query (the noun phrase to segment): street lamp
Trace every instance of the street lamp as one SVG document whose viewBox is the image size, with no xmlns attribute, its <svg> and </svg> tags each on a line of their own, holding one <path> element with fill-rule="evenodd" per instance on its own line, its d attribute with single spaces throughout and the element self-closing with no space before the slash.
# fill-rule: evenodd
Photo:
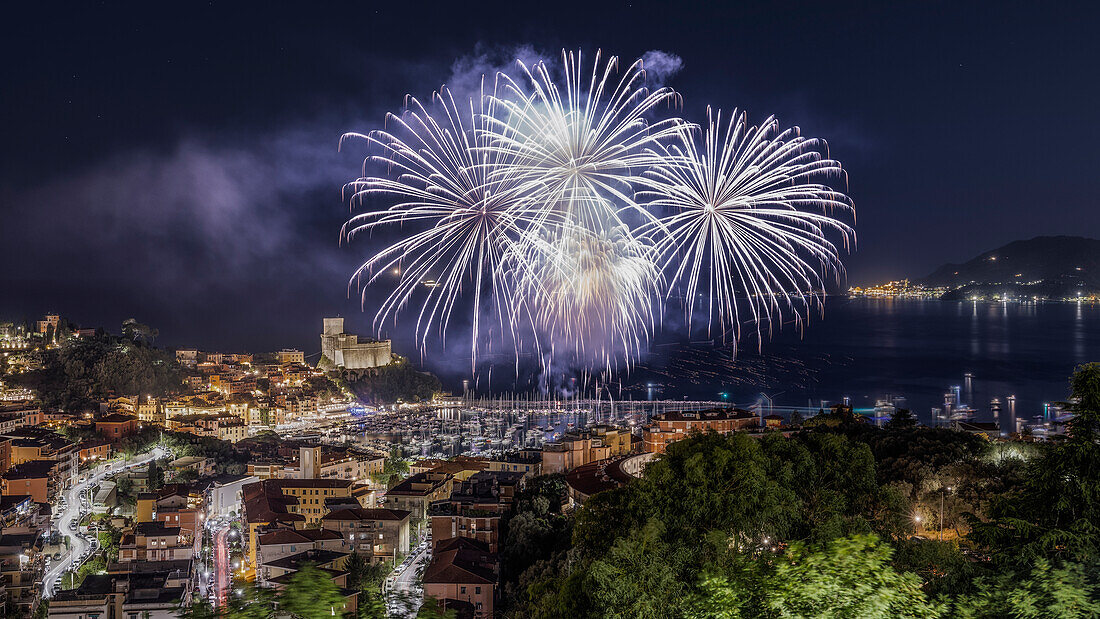
<svg viewBox="0 0 1100 619">
<path fill-rule="evenodd" d="M 939 529 L 939 541 L 943 542 L 943 528 L 944 506 L 944 499 L 945 489 L 941 487 L 941 497 Z M 949 492 L 953 489 L 949 486 L 947 486 L 945 491 Z"/>
</svg>

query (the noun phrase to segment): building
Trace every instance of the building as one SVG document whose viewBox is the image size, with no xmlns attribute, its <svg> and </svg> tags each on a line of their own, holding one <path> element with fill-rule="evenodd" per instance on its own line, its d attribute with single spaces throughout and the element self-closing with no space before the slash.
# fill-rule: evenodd
<svg viewBox="0 0 1100 619">
<path fill-rule="evenodd" d="M 295 364 L 305 364 L 304 352 L 296 349 L 282 349 L 276 353 L 276 360 L 280 365 Z"/>
<path fill-rule="evenodd" d="M 95 421 L 95 430 L 109 440 L 114 441 L 137 433 L 140 428 L 140 423 L 138 417 L 131 415 L 119 413 L 111 413 Z"/>
<path fill-rule="evenodd" d="M 323 318 L 323 332 L 320 337 L 322 354 L 321 364 L 331 367 L 352 370 L 367 369 L 387 365 L 392 363 L 391 340 L 368 340 L 360 342 L 357 335 L 344 333 L 344 318 Z"/>
<path fill-rule="evenodd" d="M 332 556 L 344 554 L 346 543 L 343 536 L 335 531 L 322 529 L 303 529 L 278 528 L 260 533 L 257 539 L 257 558 L 260 568 L 257 573 L 257 580 L 263 586 L 270 586 L 270 580 L 288 572 L 273 564 L 279 560 L 312 550 L 324 551 Z"/>
<path fill-rule="evenodd" d="M 40 335 L 44 335 L 51 331 L 56 334 L 56 331 L 60 320 L 60 316 L 55 314 L 46 314 L 43 320 L 37 321 L 37 331 Z"/>
<path fill-rule="evenodd" d="M 256 567 L 257 530 L 279 524 L 297 528 L 319 525 L 326 512 L 325 498 L 351 498 L 352 482 L 344 480 L 302 479 L 269 479 L 244 485 L 242 489 L 242 499 L 244 507 L 244 521 L 248 531 L 248 541 L 249 562 L 252 567 Z"/>
<path fill-rule="evenodd" d="M 542 470 L 543 474 L 564 473 L 577 467 L 596 461 L 605 459 L 610 456 L 610 448 L 603 445 L 602 439 L 587 432 L 571 432 L 563 436 L 560 440 L 545 444 L 542 451 Z"/>
<path fill-rule="evenodd" d="M 110 441 L 103 439 L 90 439 L 82 442 L 77 445 L 78 455 L 80 463 L 83 464 L 96 461 L 109 459 L 112 453 L 112 449 Z"/>
<path fill-rule="evenodd" d="M 429 511 L 433 545 L 438 546 L 442 541 L 457 537 L 464 537 L 484 543 L 490 552 L 498 552 L 500 541 L 500 524 L 502 516 L 511 509 L 517 493 L 521 490 L 526 472 L 499 472 L 483 471 L 474 475 L 467 480 L 455 482 L 453 491 L 447 499 L 433 502 Z"/>
<path fill-rule="evenodd" d="M 343 449 L 323 448 L 319 446 L 304 446 L 299 448 L 299 463 L 297 469 L 286 468 L 283 475 L 287 477 L 303 478 L 338 479 L 354 481 L 367 481 L 373 475 L 383 473 L 385 458 L 381 456 L 372 456 Z"/>
<path fill-rule="evenodd" d="M 247 475 L 224 475 L 215 478 L 207 490 L 208 496 L 206 502 L 208 514 L 211 518 L 240 515 L 243 510 L 243 489 L 245 485 L 260 481 L 258 477 Z"/>
<path fill-rule="evenodd" d="M 180 608 L 190 605 L 192 595 L 191 562 L 182 561 L 130 562 L 109 565 L 107 574 L 89 574 L 76 589 L 61 590 L 50 600 L 49 618 L 56 619 L 176 619 Z"/>
<path fill-rule="evenodd" d="M 164 409 L 160 402 L 154 398 L 147 398 L 136 406 L 136 410 L 139 421 L 143 424 L 160 425 L 164 425 L 166 417 Z"/>
<path fill-rule="evenodd" d="M 254 476 L 260 480 L 279 479 L 286 477 L 284 473 L 288 463 L 282 461 L 258 461 L 254 462 L 249 462 L 247 466 L 247 472 L 249 476 Z"/>
<path fill-rule="evenodd" d="M 296 554 L 265 562 L 258 571 L 262 585 L 279 589 L 285 587 L 294 573 L 306 565 L 313 565 L 329 577 L 344 595 L 344 603 L 342 607 L 329 609 L 332 616 L 354 616 L 357 605 L 358 591 L 346 589 L 348 572 L 345 567 L 349 553 L 320 549 L 311 549 Z"/>
<path fill-rule="evenodd" d="M 201 547 L 201 535 L 204 518 L 204 494 L 187 484 L 168 484 L 157 491 L 154 501 L 153 521 L 162 523 L 167 527 L 180 527 L 180 542 L 182 546 L 191 546 L 196 557 Z"/>
<path fill-rule="evenodd" d="M 535 477 L 541 475 L 542 453 L 537 450 L 526 450 L 517 452 L 507 453 L 489 461 L 487 470 L 492 471 L 515 472 L 521 472 L 530 477 Z"/>
<path fill-rule="evenodd" d="M 384 500 L 387 508 L 407 511 L 411 512 L 413 521 L 419 526 L 426 521 L 431 504 L 436 501 L 448 498 L 452 490 L 453 476 L 449 473 L 430 471 L 413 475 L 400 482 L 385 493 Z"/>
<path fill-rule="evenodd" d="M 18 616 L 28 614 L 35 608 L 39 592 L 40 574 L 39 567 L 42 555 L 42 537 L 35 531 L 23 533 L 6 533 L 0 537 L 0 598 L 0 602 L 4 603 L 6 616 Z"/>
<path fill-rule="evenodd" d="M 612 457 L 625 456 L 631 452 L 633 435 L 628 428 L 622 428 L 612 425 L 602 424 L 588 428 L 590 434 L 599 438 L 603 446 L 607 447 L 609 451 L 608 457 Z"/>
<path fill-rule="evenodd" d="M 0 497 L 0 522 L 4 528 L 19 526 L 27 526 L 33 528 L 33 521 L 39 517 L 40 511 L 38 504 L 34 502 L 30 495 L 9 495 Z"/>
<path fill-rule="evenodd" d="M 193 471 L 197 479 L 213 474 L 215 464 L 212 458 L 197 456 L 185 456 L 171 461 L 167 465 L 166 470 L 171 473 L 173 477 L 185 471 Z"/>
<path fill-rule="evenodd" d="M 410 521 L 411 513 L 405 510 L 352 507 L 334 510 L 322 518 L 322 527 L 339 533 L 341 538 L 347 541 L 346 548 L 348 552 L 356 552 L 373 563 L 385 561 L 395 562 L 398 554 L 404 555 L 408 553 L 410 548 Z"/>
<path fill-rule="evenodd" d="M 229 442 L 235 443 L 248 437 L 248 430 L 244 421 L 239 417 L 225 413 L 216 414 L 191 414 L 170 418 L 167 422 L 168 429 L 200 436 L 212 437 Z"/>
<path fill-rule="evenodd" d="M 177 349 L 175 353 L 177 362 L 184 366 L 193 368 L 198 363 L 199 351 L 195 349 Z"/>
<path fill-rule="evenodd" d="M 54 463 L 50 483 L 55 485 L 59 491 L 70 487 L 76 477 L 79 466 L 79 449 L 75 444 L 52 430 L 45 428 L 24 426 L 16 428 L 0 436 L 0 470 L 6 470 L 10 467 L 37 460 L 50 461 Z"/>
<path fill-rule="evenodd" d="M 0 476 L 0 493 L 4 496 L 31 496 L 33 501 L 37 503 L 48 503 L 58 488 L 52 481 L 55 472 L 56 462 L 44 460 L 32 460 L 12 467 Z"/>
<path fill-rule="evenodd" d="M 751 412 L 737 409 L 713 409 L 701 411 L 671 411 L 653 416 L 650 424 L 643 430 L 644 450 L 651 453 L 664 453 L 668 444 L 685 438 L 693 432 L 704 432 L 710 430 L 724 434 L 736 431 L 754 429 L 760 426 L 758 417 Z"/>
<path fill-rule="evenodd" d="M 134 526 L 132 532 L 123 534 L 119 547 L 119 561 L 123 563 L 133 561 L 161 561 L 190 560 L 194 553 L 193 544 L 181 536 L 181 526 L 167 526 L 162 522 L 140 522 Z"/>
<path fill-rule="evenodd" d="M 442 608 L 457 610 L 463 615 L 479 617 L 493 617 L 499 581 L 499 562 L 496 555 L 490 552 L 484 544 L 465 538 L 457 537 L 438 544 L 430 562 L 424 572 L 422 581 L 425 596 L 435 598 Z"/>
</svg>

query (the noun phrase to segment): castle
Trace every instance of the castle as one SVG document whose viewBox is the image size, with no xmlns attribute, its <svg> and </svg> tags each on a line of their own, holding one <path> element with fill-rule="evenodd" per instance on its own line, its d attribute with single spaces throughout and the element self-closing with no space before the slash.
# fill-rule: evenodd
<svg viewBox="0 0 1100 619">
<path fill-rule="evenodd" d="M 323 318 L 323 332 L 320 337 L 322 354 L 321 365 L 350 370 L 367 369 L 387 365 L 392 362 L 391 344 L 390 340 L 371 340 L 360 342 L 358 336 L 344 332 L 344 318 Z"/>
</svg>

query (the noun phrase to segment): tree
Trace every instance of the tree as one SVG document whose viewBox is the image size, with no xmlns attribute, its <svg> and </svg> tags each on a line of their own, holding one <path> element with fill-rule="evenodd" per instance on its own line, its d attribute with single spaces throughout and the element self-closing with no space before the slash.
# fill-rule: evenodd
<svg viewBox="0 0 1100 619">
<path fill-rule="evenodd" d="M 343 613 L 344 599 L 336 585 L 328 575 L 314 565 L 308 563 L 292 575 L 278 600 L 280 609 L 303 619 L 329 619 L 335 613 Z"/>
<path fill-rule="evenodd" d="M 444 608 L 444 604 L 430 596 L 426 596 L 416 616 L 417 619 L 453 619 L 457 616 L 454 610 Z"/>
<path fill-rule="evenodd" d="M 113 563 L 118 560 L 119 550 L 122 534 L 120 530 L 111 523 L 110 519 L 101 519 L 101 528 L 97 535 L 98 542 L 106 558 L 106 563 Z"/>
<path fill-rule="evenodd" d="M 1017 487 L 992 500 L 989 507 L 990 519 L 985 521 L 971 515 L 972 538 L 990 549 L 999 564 L 1015 567 L 1030 564 L 1040 556 L 1051 560 L 1090 562 L 1100 560 L 1100 445 L 1096 439 L 1100 434 L 1100 364 L 1091 363 L 1077 368 L 1070 381 L 1073 418 L 1069 425 L 1069 436 L 1062 442 L 1049 447 L 1028 463 L 1027 472 Z"/>
<path fill-rule="evenodd" d="M 366 576 L 369 564 L 356 550 L 349 555 L 345 563 L 344 568 L 348 573 L 346 581 L 349 588 L 358 589 L 362 587 L 363 581 Z"/>
<path fill-rule="evenodd" d="M 964 555 L 957 544 L 950 542 L 940 542 L 932 540 L 903 539 L 895 541 L 894 568 L 900 572 L 913 572 L 924 582 L 923 588 L 929 595 L 934 597 L 941 594 L 956 595 L 968 593 L 972 588 L 972 581 L 980 569 Z"/>
<path fill-rule="evenodd" d="M 884 427 L 888 429 L 898 429 L 911 428 L 917 426 L 917 420 L 910 410 L 906 408 L 897 408 L 891 413 L 890 418 L 886 423 Z"/>
<path fill-rule="evenodd" d="M 1047 559 L 1036 559 L 1033 569 L 1021 573 L 1005 572 L 993 578 L 980 579 L 977 586 L 978 592 L 974 597 L 962 599 L 956 611 L 957 616 L 982 617 L 1010 617 L 1030 619 L 1070 619 L 1100 616 L 1100 601 L 1096 595 L 1099 591 L 1096 580 L 1096 569 L 1088 570 L 1080 564 L 1067 563 L 1055 568 Z"/>
<path fill-rule="evenodd" d="M 147 469 L 149 487 L 151 491 L 159 490 L 164 484 L 164 472 L 155 459 L 149 462 Z"/>
<path fill-rule="evenodd" d="M 692 552 L 688 549 L 675 547 L 662 540 L 665 530 L 663 523 L 651 518 L 643 528 L 616 542 L 605 556 L 593 562 L 588 569 L 588 577 L 585 582 L 585 590 L 592 603 L 591 615 L 607 617 L 635 617 L 639 619 L 673 617 L 677 615 L 676 605 L 668 602 L 683 598 L 688 591 L 686 583 L 677 572 L 676 567 L 684 564 L 683 559 L 673 556 L 678 553 Z"/>
<path fill-rule="evenodd" d="M 873 536 L 856 536 L 837 539 L 820 546 L 795 543 L 785 552 L 775 557 L 762 556 L 750 562 L 738 562 L 736 569 L 705 578 L 693 603 L 691 615 L 698 618 L 785 617 L 860 617 L 864 618 L 913 617 L 924 618 L 942 616 L 945 608 L 930 601 L 921 588 L 920 578 L 913 574 L 896 572 L 890 564 L 892 549 Z"/>
<path fill-rule="evenodd" d="M 1067 427 L 1070 435 L 1074 441 L 1089 444 L 1094 444 L 1100 436 L 1100 364 L 1095 362 L 1079 366 L 1071 378 L 1071 402 L 1069 408 L 1074 412 L 1074 417 L 1068 422 Z"/>
<path fill-rule="evenodd" d="M 207 601 L 196 596 L 191 604 L 180 609 L 178 616 L 182 619 L 220 619 L 219 615 Z"/>
<path fill-rule="evenodd" d="M 140 344 L 146 344 L 151 346 L 159 335 L 159 330 L 138 322 L 135 318 L 128 318 L 122 322 L 122 334 L 124 339 Z"/>
<path fill-rule="evenodd" d="M 266 588 L 252 583 L 245 586 L 240 596 L 230 596 L 227 615 L 235 619 L 265 619 L 276 616 L 277 606 L 277 595 L 274 589 Z"/>
</svg>

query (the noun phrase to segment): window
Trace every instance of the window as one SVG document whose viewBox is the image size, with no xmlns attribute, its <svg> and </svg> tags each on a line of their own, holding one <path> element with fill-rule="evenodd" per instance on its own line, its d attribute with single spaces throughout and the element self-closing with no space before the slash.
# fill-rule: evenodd
<svg viewBox="0 0 1100 619">
<path fill-rule="evenodd" d="M 481 588 L 482 587 L 478 586 L 476 587 L 475 588 L 475 594 L 480 595 L 481 593 Z"/>
<path fill-rule="evenodd" d="M 461 586 L 460 589 L 460 594 L 466 594 L 466 589 L 468 589 L 464 586 Z"/>
</svg>

